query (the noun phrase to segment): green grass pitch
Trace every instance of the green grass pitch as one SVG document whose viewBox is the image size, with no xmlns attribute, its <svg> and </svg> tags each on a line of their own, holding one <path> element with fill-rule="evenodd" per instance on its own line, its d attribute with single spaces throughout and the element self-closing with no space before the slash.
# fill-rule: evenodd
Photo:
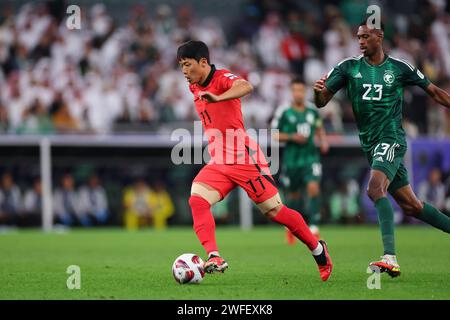
<svg viewBox="0 0 450 320">
<path fill-rule="evenodd" d="M 427 227 L 398 227 L 396 231 L 397 251 L 403 275 L 392 280 L 387 274 L 381 274 L 381 289 L 368 290 L 367 285 L 367 264 L 382 254 L 378 227 L 323 227 L 321 231 L 323 238 L 327 240 L 334 264 L 334 273 L 326 284 L 321 281 L 315 264 L 306 247 L 301 244 L 289 246 L 285 243 L 284 228 L 275 226 L 257 228 L 247 232 L 231 227 L 217 228 L 217 240 L 222 254 L 227 260 L 230 266 L 225 274 L 206 275 L 204 281 L 197 285 L 178 285 L 172 277 L 171 268 L 174 258 L 183 253 L 197 253 L 204 258 L 203 250 L 191 228 L 174 228 L 164 231 L 144 230 L 132 233 L 117 229 L 95 229 L 73 230 L 65 234 L 51 233 L 47 234 L 37 230 L 0 234 L 0 299 L 233 299 L 450 299 L 450 239 L 447 234 Z M 68 290 L 66 284 L 69 275 L 65 272 L 69 265 L 78 265 L 81 269 L 81 290 Z"/>
</svg>

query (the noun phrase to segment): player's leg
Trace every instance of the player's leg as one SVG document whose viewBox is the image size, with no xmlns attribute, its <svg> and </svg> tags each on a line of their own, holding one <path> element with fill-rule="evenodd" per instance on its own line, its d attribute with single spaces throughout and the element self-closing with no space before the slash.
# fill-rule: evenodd
<svg viewBox="0 0 450 320">
<path fill-rule="evenodd" d="M 301 241 L 312 251 L 312 254 L 318 265 L 321 278 L 324 282 L 328 279 L 332 271 L 332 263 L 328 253 L 328 250 L 325 242 L 317 239 L 311 232 L 301 214 L 297 211 L 289 208 L 282 203 L 278 190 L 267 166 L 263 166 L 248 164 L 250 165 L 237 165 L 229 168 L 227 176 L 246 191 L 249 196 L 255 203 L 261 212 L 271 220 L 286 227 Z"/>
<path fill-rule="evenodd" d="M 392 191 L 392 195 L 396 201 L 402 209 L 405 215 L 412 216 L 430 225 L 447 233 L 450 233 L 450 217 L 449 217 L 432 206 L 426 203 L 419 200 L 416 196 L 409 183 L 406 185 Z"/>
<path fill-rule="evenodd" d="M 387 196 L 387 191 L 390 181 L 384 172 L 372 169 L 370 172 L 370 177 L 367 190 L 367 196 L 371 199 L 375 206 L 381 231 L 384 250 L 384 255 L 395 255 L 394 221 L 394 210 Z"/>
<path fill-rule="evenodd" d="M 299 211 L 303 211 L 303 199 L 301 190 L 302 184 L 302 173 L 300 168 L 290 168 L 285 170 L 280 179 L 284 196 L 284 201 L 287 206 L 295 210 Z"/>
<path fill-rule="evenodd" d="M 380 261 L 375 261 L 368 264 L 373 271 L 377 271 L 377 269 L 382 272 L 386 272 L 393 277 L 400 275 L 400 267 L 397 262 L 395 250 L 394 223 L 394 211 L 391 203 L 387 197 L 387 190 L 390 182 L 385 173 L 379 170 L 371 170 L 370 178 L 367 191 L 368 196 L 373 202 L 377 212 L 384 250 L 384 255 L 382 256 Z"/>
<path fill-rule="evenodd" d="M 282 203 L 278 192 L 276 195 L 264 201 L 256 204 L 260 211 L 271 220 L 288 228 L 292 234 L 305 244 L 310 249 L 319 269 L 320 275 L 322 280 L 325 281 L 330 277 L 332 270 L 332 264 L 326 244 L 323 240 L 318 240 L 311 232 L 308 226 L 302 216 L 298 211 L 289 208 Z"/>
<path fill-rule="evenodd" d="M 291 169 L 286 169 L 280 180 L 283 186 L 284 200 L 286 206 L 299 212 L 303 212 L 303 207 L 302 194 L 300 190 L 301 184 L 301 171 L 297 168 L 289 168 Z M 294 245 L 297 239 L 291 231 L 286 227 L 286 240 L 289 245 Z"/>
<path fill-rule="evenodd" d="M 301 194 L 300 190 L 295 192 L 287 192 L 285 198 L 286 205 L 291 208 L 300 212 L 301 211 L 300 206 L 301 198 Z M 292 232 L 287 228 L 285 228 L 286 232 L 286 240 L 289 245 L 294 245 L 296 242 L 296 238 Z"/>
<path fill-rule="evenodd" d="M 307 209 L 309 217 L 308 224 L 312 233 L 318 238 L 320 238 L 318 226 L 320 219 L 320 186 L 318 181 L 310 181 L 307 185 Z"/>
<path fill-rule="evenodd" d="M 208 256 L 204 266 L 206 272 L 218 271 L 223 272 L 228 266 L 224 259 L 220 257 L 215 236 L 215 221 L 211 211 L 211 206 L 219 201 L 229 193 L 234 187 L 234 183 L 225 177 L 216 166 L 206 165 L 199 173 L 194 180 L 191 190 L 191 195 L 189 199 L 189 204 L 191 209 L 193 220 L 193 227 L 200 242 L 204 248 Z"/>
<path fill-rule="evenodd" d="M 189 199 L 189 204 L 192 212 L 193 222 L 193 226 L 198 238 L 205 250 L 207 254 L 217 254 L 218 250 L 215 237 L 215 222 L 210 209 L 212 205 L 219 201 L 221 197 L 219 192 L 205 183 L 199 182 L 193 182 L 191 189 L 191 195 Z"/>
<path fill-rule="evenodd" d="M 373 202 L 377 212 L 381 233 L 384 250 L 384 254 L 380 261 L 372 262 L 369 266 L 373 269 L 378 268 L 382 272 L 386 272 L 393 277 L 400 275 L 400 267 L 397 261 L 395 249 L 394 220 L 394 211 L 392 205 L 387 196 L 391 183 L 398 180 L 397 176 L 407 148 L 398 144 L 393 141 L 388 141 L 378 144 L 367 156 L 371 166 L 371 170 L 367 193 L 369 197 Z"/>
</svg>

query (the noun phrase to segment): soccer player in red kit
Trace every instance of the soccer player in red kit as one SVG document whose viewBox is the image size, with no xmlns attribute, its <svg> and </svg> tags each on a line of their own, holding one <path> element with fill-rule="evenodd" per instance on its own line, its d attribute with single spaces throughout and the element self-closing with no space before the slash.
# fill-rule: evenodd
<svg viewBox="0 0 450 320">
<path fill-rule="evenodd" d="M 332 273 L 332 264 L 326 244 L 323 240 L 317 240 L 308 227 L 300 213 L 283 205 L 277 188 L 269 170 L 269 166 L 258 144 L 248 136 L 243 121 L 240 98 L 250 93 L 254 89 L 250 83 L 227 70 L 217 69 L 210 63 L 208 46 L 200 41 L 190 41 L 178 47 L 177 58 L 183 73 L 189 84 L 189 89 L 193 93 L 196 110 L 203 124 L 208 141 L 208 149 L 211 159 L 201 170 L 193 181 L 189 203 L 192 212 L 194 229 L 208 256 L 204 266 L 206 272 L 211 273 L 215 271 L 224 272 L 229 264 L 220 256 L 215 237 L 215 223 L 210 207 L 220 201 L 237 185 L 244 189 L 262 213 L 271 220 L 285 226 L 310 249 L 319 269 L 321 280 L 326 281 Z"/>
</svg>

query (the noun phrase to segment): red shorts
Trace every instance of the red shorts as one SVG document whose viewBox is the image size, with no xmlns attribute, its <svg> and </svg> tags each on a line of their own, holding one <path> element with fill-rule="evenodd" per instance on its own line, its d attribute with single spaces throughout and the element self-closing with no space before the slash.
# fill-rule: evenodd
<svg viewBox="0 0 450 320">
<path fill-rule="evenodd" d="M 220 194 L 222 199 L 232 190 L 237 186 L 242 187 L 247 193 L 250 198 L 256 203 L 261 203 L 273 197 L 278 193 L 278 189 L 270 173 L 268 166 L 260 166 L 253 164 L 218 164 L 212 163 L 204 166 L 195 178 L 193 182 L 199 182 L 204 183 L 217 190 Z"/>
</svg>

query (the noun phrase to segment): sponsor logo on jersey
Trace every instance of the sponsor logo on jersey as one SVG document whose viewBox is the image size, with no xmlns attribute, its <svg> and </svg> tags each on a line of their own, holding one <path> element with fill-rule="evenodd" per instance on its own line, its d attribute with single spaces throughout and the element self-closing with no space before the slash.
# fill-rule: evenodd
<svg viewBox="0 0 450 320">
<path fill-rule="evenodd" d="M 315 123 L 314 122 L 314 115 L 311 113 L 307 113 L 306 117 L 306 121 L 311 124 Z"/>
<path fill-rule="evenodd" d="M 362 78 L 362 76 L 360 72 L 358 72 L 355 76 L 354 74 L 354 78 Z"/>
<path fill-rule="evenodd" d="M 374 160 L 381 162 L 384 162 L 383 158 L 380 156 L 379 157 Z"/>
</svg>

